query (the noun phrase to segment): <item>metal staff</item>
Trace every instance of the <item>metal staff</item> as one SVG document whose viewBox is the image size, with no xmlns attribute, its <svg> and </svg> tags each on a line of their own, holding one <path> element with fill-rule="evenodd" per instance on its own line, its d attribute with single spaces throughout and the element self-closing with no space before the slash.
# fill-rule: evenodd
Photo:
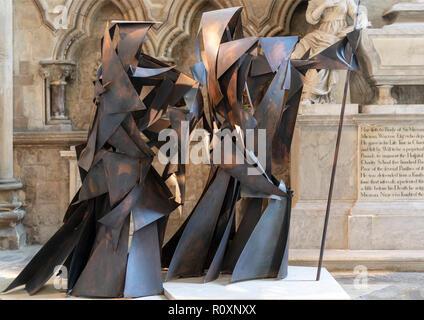
<svg viewBox="0 0 424 320">
<path fill-rule="evenodd" d="M 324 225 L 322 237 L 318 267 L 317 272 L 316 281 L 320 280 L 321 271 L 324 251 L 327 231 L 331 205 L 334 183 L 336 172 L 340 144 L 344 118 L 347 96 L 349 85 L 351 73 L 350 67 L 347 71 L 347 74 L 345 82 L 344 92 L 339 122 L 337 138 L 335 150 L 331 177 L 328 198 Z M 354 26 L 354 30 L 356 30 L 359 16 L 359 12 L 360 8 L 361 0 L 359 0 L 355 19 Z M 348 62 L 350 65 L 354 57 L 355 49 L 357 48 L 352 48 L 352 53 Z"/>
</svg>

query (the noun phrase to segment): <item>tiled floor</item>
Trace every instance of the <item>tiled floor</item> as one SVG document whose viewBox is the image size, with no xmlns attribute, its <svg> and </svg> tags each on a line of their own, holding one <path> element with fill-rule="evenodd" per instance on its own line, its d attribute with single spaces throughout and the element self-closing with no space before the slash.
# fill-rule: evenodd
<svg viewBox="0 0 424 320">
<path fill-rule="evenodd" d="M 363 300 L 386 299 L 403 299 L 424 300 L 424 273 L 416 273 L 410 272 L 406 273 L 394 272 L 370 272 L 364 278 L 364 274 L 360 278 L 351 272 L 332 272 L 332 274 L 349 295 L 354 299 Z M 18 274 L 36 252 L 39 250 L 40 246 L 29 246 L 17 251 L 0 251 L 0 291 L 2 291 Z M 49 281 L 45 287 L 37 294 L 33 296 L 29 296 L 23 289 L 17 289 L 5 294 L 0 294 L 0 299 L 78 299 L 74 297 L 66 297 L 66 294 L 55 289 L 52 281 Z M 147 299 L 165 299 L 164 296 L 147 297 Z"/>
<path fill-rule="evenodd" d="M 357 278 L 352 273 L 332 272 L 332 274 L 340 284 L 351 297 L 352 299 L 363 300 L 419 300 L 424 300 L 424 273 L 406 272 L 370 272 L 366 278 Z"/>
</svg>

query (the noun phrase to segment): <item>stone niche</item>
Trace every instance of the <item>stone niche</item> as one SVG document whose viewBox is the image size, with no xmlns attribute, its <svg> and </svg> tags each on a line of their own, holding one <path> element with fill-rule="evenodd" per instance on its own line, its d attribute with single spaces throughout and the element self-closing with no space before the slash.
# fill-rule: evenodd
<svg viewBox="0 0 424 320">
<path fill-rule="evenodd" d="M 51 129 L 62 130 L 71 130 L 71 122 L 69 119 L 66 108 L 66 87 L 70 81 L 75 80 L 75 64 L 73 61 L 61 60 L 40 60 L 41 70 L 41 74 L 44 80 L 45 92 L 44 94 L 45 98 L 45 125 Z"/>
</svg>

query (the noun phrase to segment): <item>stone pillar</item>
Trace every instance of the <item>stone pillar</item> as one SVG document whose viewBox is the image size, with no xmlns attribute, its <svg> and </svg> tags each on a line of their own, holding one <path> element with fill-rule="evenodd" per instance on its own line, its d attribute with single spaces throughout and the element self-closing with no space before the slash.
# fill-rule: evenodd
<svg viewBox="0 0 424 320">
<path fill-rule="evenodd" d="M 45 96 L 46 108 L 45 112 L 46 116 L 46 125 L 50 125 L 57 126 L 57 129 L 67 129 L 71 130 L 70 121 L 67 115 L 65 106 L 66 100 L 65 93 L 68 82 L 74 78 L 75 66 L 74 62 L 66 60 L 40 60 L 41 70 L 41 74 L 45 81 Z"/>
<path fill-rule="evenodd" d="M 25 214 L 24 210 L 19 208 L 23 205 L 18 200 L 18 191 L 22 188 L 22 184 L 16 181 L 13 176 L 13 4 L 12 0 L 4 0 L 0 12 L 0 98 L 0 249 L 18 249 L 25 241 L 25 233 L 21 221 Z"/>
<path fill-rule="evenodd" d="M 394 85 L 381 85 L 377 86 L 378 93 L 377 104 L 380 105 L 393 105 L 397 103 L 396 99 L 393 98 L 391 93 L 393 86 Z"/>
<path fill-rule="evenodd" d="M 389 24 L 377 29 L 368 29 L 364 30 L 361 40 L 360 50 L 358 57 L 361 69 L 372 86 L 376 88 L 377 96 L 376 103 L 385 109 L 391 105 L 403 105 L 405 99 L 401 96 L 397 97 L 397 101 L 392 95 L 392 88 L 398 86 L 424 86 L 424 55 L 423 51 L 418 49 L 424 46 L 424 0 L 417 0 L 409 2 L 399 2 L 386 11 L 383 16 Z"/>
<path fill-rule="evenodd" d="M 290 237 L 290 249 L 316 249 L 320 248 L 334 155 L 341 104 L 313 104 L 299 111 L 291 153 L 290 177 L 291 187 L 294 192 Z M 348 220 L 350 211 L 356 200 L 357 196 L 358 154 L 357 156 L 358 140 L 357 126 L 352 119 L 358 115 L 359 108 L 358 104 L 348 104 L 346 107 L 344 124 L 334 188 L 333 198 L 327 236 L 326 249 L 346 250 L 349 245 Z"/>
<path fill-rule="evenodd" d="M 69 160 L 69 175 L 70 179 L 69 184 L 69 201 L 70 203 L 78 190 L 81 186 L 81 181 L 76 154 L 75 147 L 71 145 L 70 150 L 66 150 L 60 151 L 60 156 L 65 159 Z"/>
</svg>

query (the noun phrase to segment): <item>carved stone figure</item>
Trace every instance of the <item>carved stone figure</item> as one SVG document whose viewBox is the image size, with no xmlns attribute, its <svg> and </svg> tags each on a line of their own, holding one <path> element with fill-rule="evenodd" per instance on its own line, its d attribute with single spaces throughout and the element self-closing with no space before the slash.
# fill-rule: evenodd
<svg viewBox="0 0 424 320">
<path fill-rule="evenodd" d="M 354 21 L 357 10 L 357 3 L 353 0 L 309 0 L 306 15 L 306 19 L 309 24 L 316 25 L 316 29 L 305 36 L 297 45 L 292 55 L 292 59 L 300 59 L 310 50 L 309 56 L 313 56 L 332 45 L 341 39 L 349 32 L 353 30 L 353 26 L 349 26 L 347 18 L 349 17 Z M 335 103 L 332 95 L 337 79 L 337 70 L 320 70 L 310 69 L 306 74 L 302 99 L 303 104 L 318 103 Z M 365 28 L 369 25 L 366 8 L 361 5 L 357 28 Z"/>
</svg>

